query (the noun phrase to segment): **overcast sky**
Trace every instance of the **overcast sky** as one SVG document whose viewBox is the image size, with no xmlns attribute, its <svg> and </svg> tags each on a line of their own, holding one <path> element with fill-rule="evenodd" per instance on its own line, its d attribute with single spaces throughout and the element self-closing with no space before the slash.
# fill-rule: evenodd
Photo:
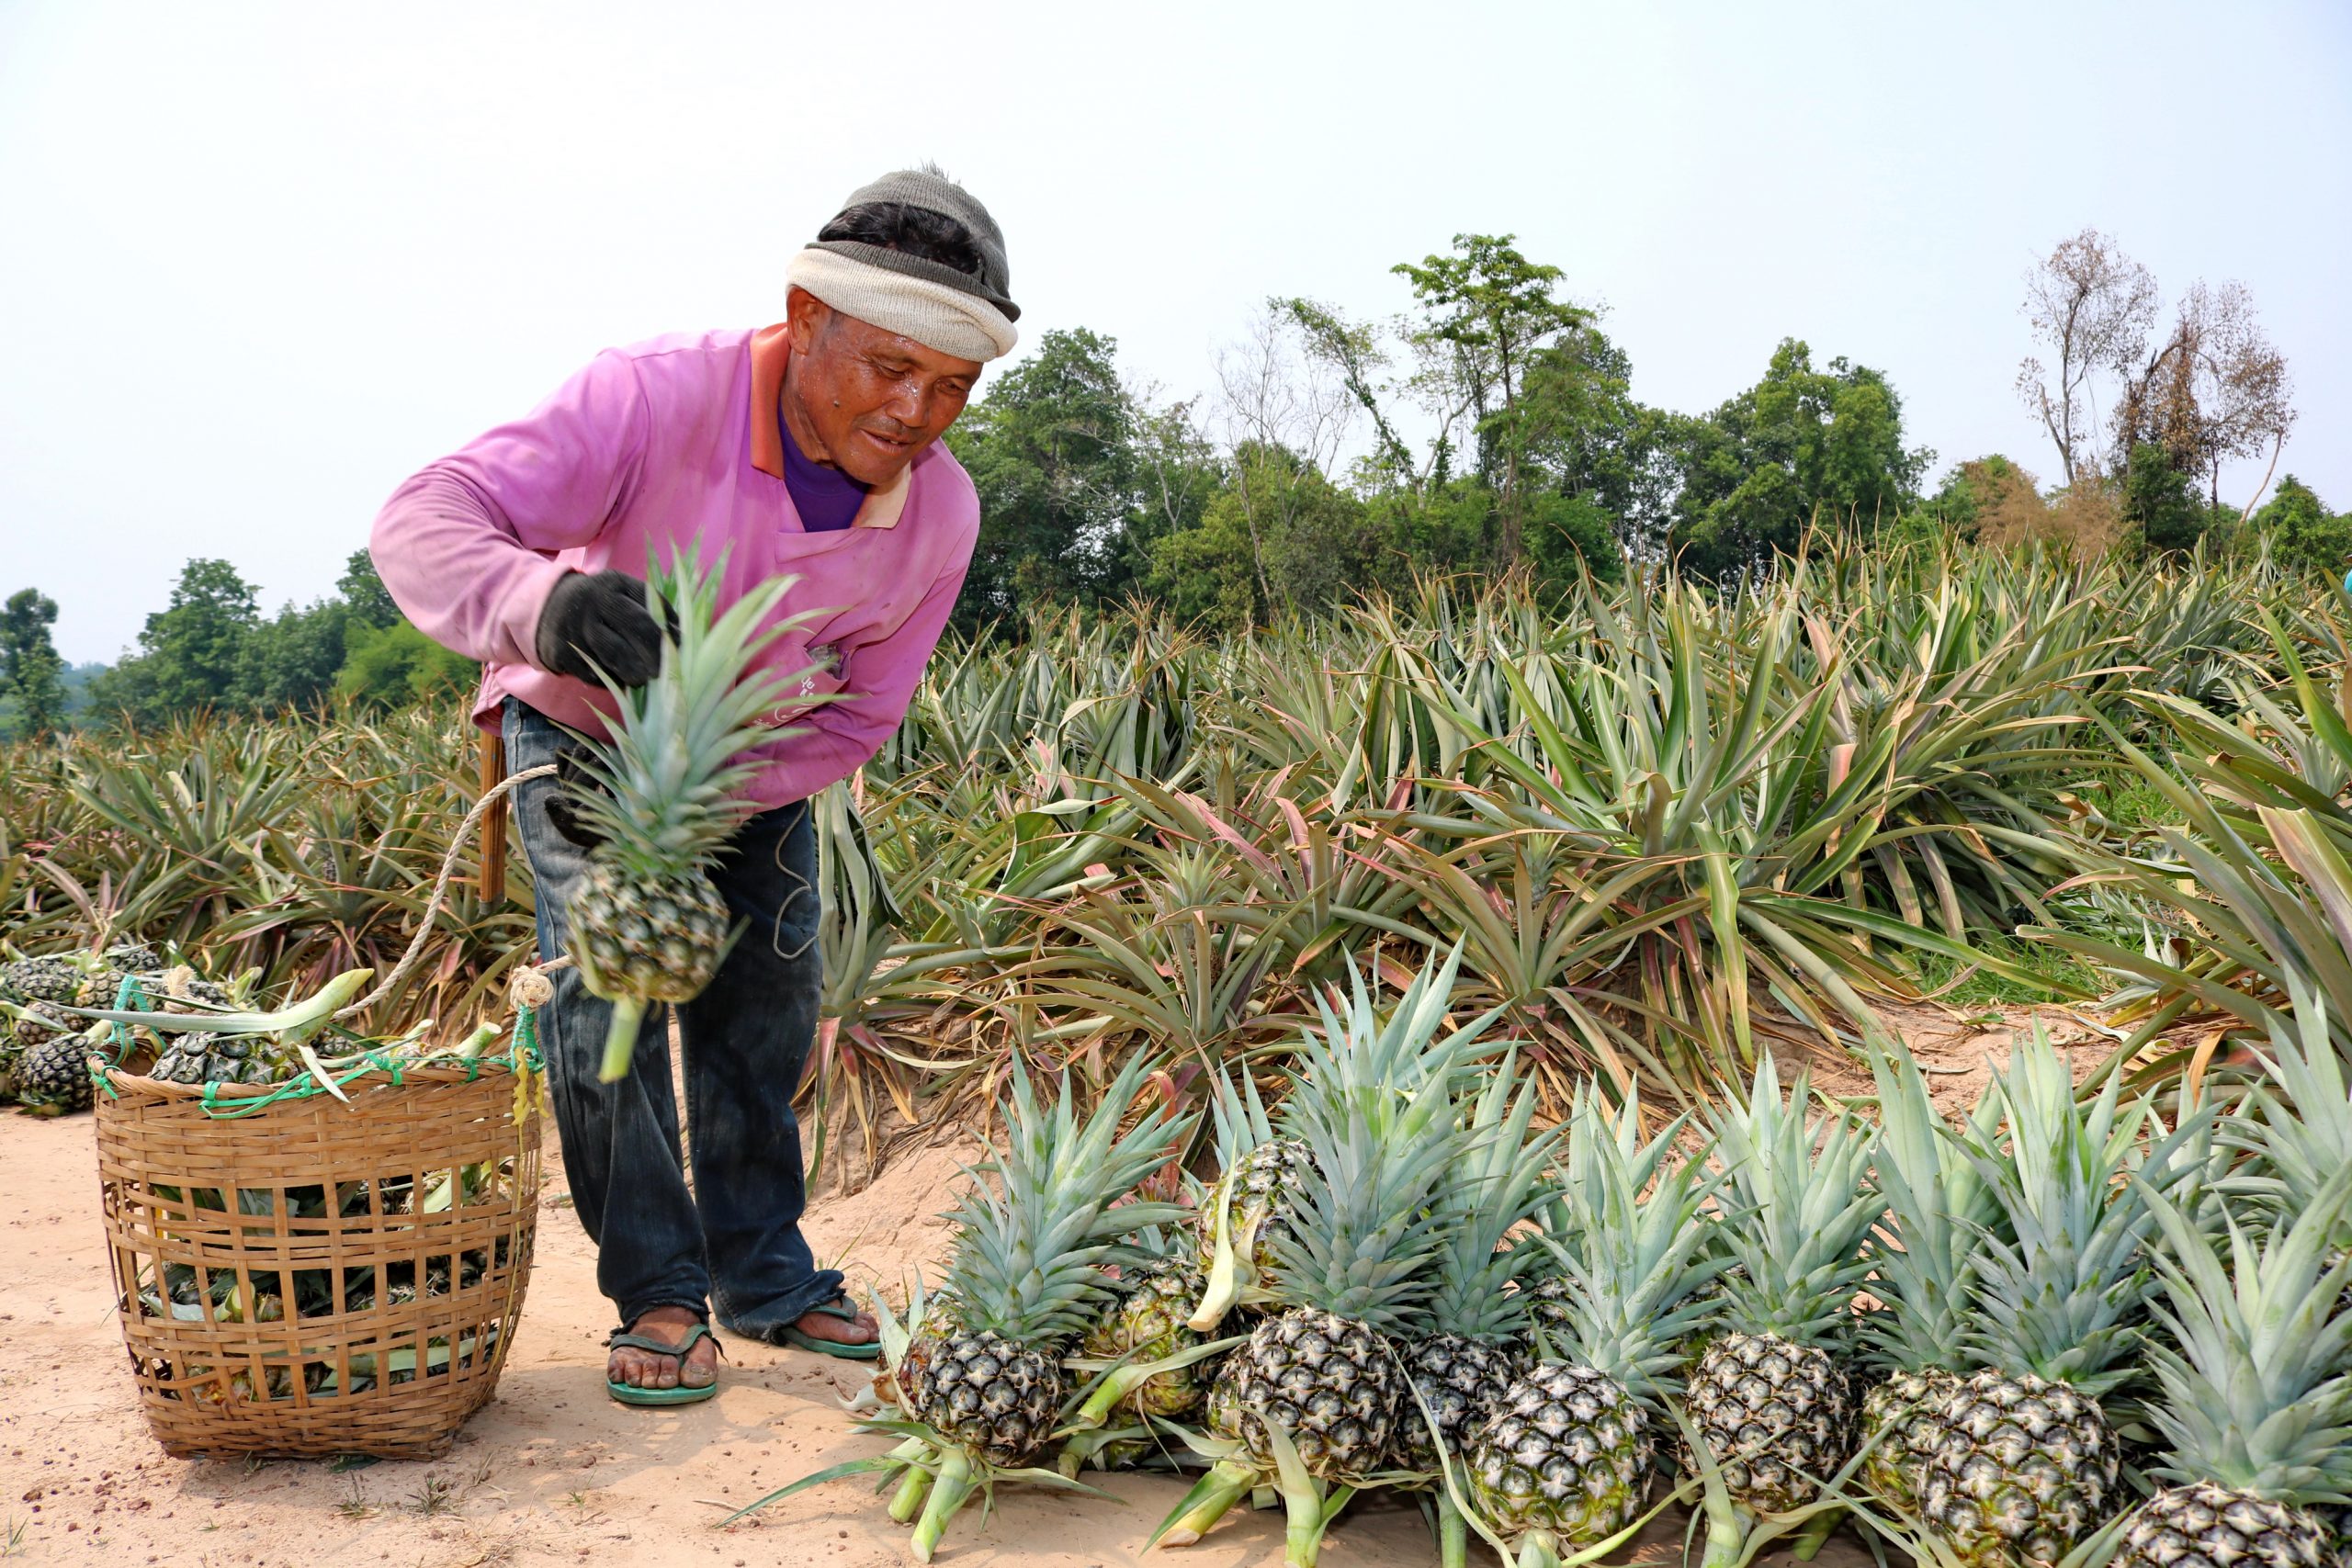
<svg viewBox="0 0 2352 1568">
<path fill-rule="evenodd" d="M 2048 478 L 2055 457 L 2011 389 L 2026 341 L 2018 279 L 2036 254 L 2090 222 L 2154 270 L 2170 299 L 2194 277 L 2243 279 L 2292 369 L 2301 419 L 2282 466 L 2352 509 L 2352 8 L 2340 5 L 1487 5 L 883 6 L 148 5 L 0 0 L 0 592 L 33 583 L 61 603 L 58 647 L 72 660 L 117 658 L 192 555 L 228 557 L 277 605 L 326 593 L 384 496 L 408 471 L 537 400 L 598 348 L 676 330 L 763 323 L 783 314 L 782 265 L 856 185 L 885 168 L 934 158 L 992 206 L 1006 231 L 1023 333 L 1081 325 L 1115 336 L 1130 373 L 1191 392 L 1268 294 L 1307 294 L 1374 317 L 1408 304 L 1391 264 L 1442 248 L 1456 231 L 1514 232 L 1530 256 L 1556 264 L 1632 358 L 1637 397 L 1698 412 L 1755 382 L 1781 336 L 1884 369 L 1904 399 L 1910 436 L 1951 461 L 2001 449 Z"/>
</svg>

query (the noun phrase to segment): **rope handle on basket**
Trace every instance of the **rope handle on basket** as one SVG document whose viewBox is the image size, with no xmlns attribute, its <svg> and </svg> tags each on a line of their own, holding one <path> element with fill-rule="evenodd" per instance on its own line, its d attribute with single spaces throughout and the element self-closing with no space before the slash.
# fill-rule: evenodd
<svg viewBox="0 0 2352 1568">
<path fill-rule="evenodd" d="M 454 874 L 459 852 L 492 806 L 502 801 L 506 794 L 523 782 L 557 773 L 554 763 L 516 772 L 482 793 L 462 820 L 443 860 L 418 929 L 406 952 L 387 976 L 372 991 L 334 1013 L 336 1020 L 356 1016 L 393 991 L 420 959 Z"/>
</svg>

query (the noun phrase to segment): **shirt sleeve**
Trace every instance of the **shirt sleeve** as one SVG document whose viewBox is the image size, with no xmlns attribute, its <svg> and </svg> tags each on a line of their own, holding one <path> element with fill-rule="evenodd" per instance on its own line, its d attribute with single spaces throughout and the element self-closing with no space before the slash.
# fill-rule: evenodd
<svg viewBox="0 0 2352 1568">
<path fill-rule="evenodd" d="M 778 800 L 801 800 L 846 777 L 873 758 L 901 723 L 922 672 L 948 621 L 968 569 L 968 557 L 941 574 L 904 622 L 888 636 L 850 650 L 844 660 L 841 698 L 818 705 L 795 722 L 794 732 L 761 750 L 772 761 L 768 785 Z"/>
<path fill-rule="evenodd" d="M 536 664 L 535 632 L 548 595 L 566 570 L 552 558 L 557 551 L 584 546 L 601 534 L 635 491 L 644 459 L 650 420 L 631 359 L 609 351 L 576 374 L 529 415 L 492 430 L 411 477 L 395 491 L 374 523 L 369 547 L 387 588 L 408 618 L 435 641 L 481 661 Z"/>
</svg>

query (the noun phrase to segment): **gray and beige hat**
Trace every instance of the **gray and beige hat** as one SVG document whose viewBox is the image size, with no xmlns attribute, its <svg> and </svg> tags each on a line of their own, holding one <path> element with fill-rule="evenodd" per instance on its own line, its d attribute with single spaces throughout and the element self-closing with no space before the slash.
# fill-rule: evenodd
<svg viewBox="0 0 2352 1568">
<path fill-rule="evenodd" d="M 842 312 L 960 358 L 984 362 L 1010 353 L 1019 339 L 1013 324 L 1021 312 L 1009 295 L 1009 272 L 1001 231 L 984 206 L 960 185 L 927 169 L 892 172 L 853 193 L 842 209 L 887 202 L 921 209 L 955 220 L 971 235 L 981 260 L 977 275 L 903 252 L 856 241 L 819 239 L 796 254 L 786 269 L 786 280 Z"/>
</svg>

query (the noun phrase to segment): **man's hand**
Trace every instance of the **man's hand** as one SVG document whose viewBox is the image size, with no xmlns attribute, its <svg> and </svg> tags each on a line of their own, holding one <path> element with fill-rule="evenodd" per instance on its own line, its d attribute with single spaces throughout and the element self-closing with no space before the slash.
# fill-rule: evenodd
<svg viewBox="0 0 2352 1568">
<path fill-rule="evenodd" d="M 645 607 L 645 583 L 622 571 L 607 570 L 592 574 L 572 572 L 560 579 L 548 598 L 534 635 L 537 663 L 548 671 L 599 683 L 604 676 L 623 686 L 641 685 L 659 671 L 662 639 L 660 627 Z"/>
</svg>

